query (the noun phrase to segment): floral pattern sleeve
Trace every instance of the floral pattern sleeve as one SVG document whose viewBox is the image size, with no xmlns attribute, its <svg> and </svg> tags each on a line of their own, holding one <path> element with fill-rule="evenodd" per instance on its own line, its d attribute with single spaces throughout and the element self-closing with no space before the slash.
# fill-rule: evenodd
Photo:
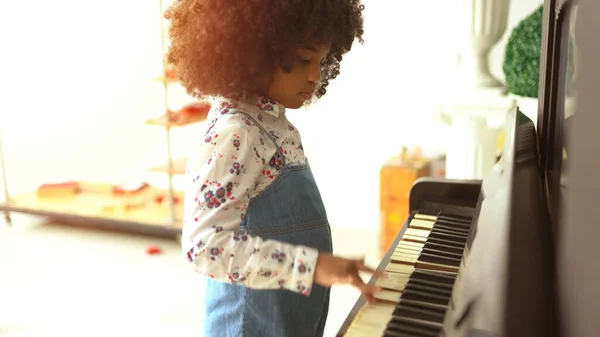
<svg viewBox="0 0 600 337">
<path fill-rule="evenodd" d="M 194 266 L 195 270 L 216 280 L 262 289 L 286 289 L 308 295 L 311 288 L 314 269 L 318 254 L 315 249 L 303 246 L 296 246 L 285 243 L 248 235 L 241 230 L 240 225 L 249 203 L 251 193 L 264 171 L 265 164 L 259 152 L 264 148 L 259 129 L 255 126 L 248 126 L 241 115 L 234 114 L 221 116 L 206 136 L 201 146 L 188 160 L 188 166 L 185 178 L 187 186 L 185 199 L 184 226 L 182 239 L 184 252 L 187 258 Z M 305 268 L 295 268 L 300 260 Z"/>
</svg>

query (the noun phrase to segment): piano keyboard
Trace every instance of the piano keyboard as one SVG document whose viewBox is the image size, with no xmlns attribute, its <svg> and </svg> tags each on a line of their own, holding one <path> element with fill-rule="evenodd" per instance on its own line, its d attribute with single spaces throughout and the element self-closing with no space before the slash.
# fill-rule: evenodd
<svg viewBox="0 0 600 337">
<path fill-rule="evenodd" d="M 381 287 L 382 291 L 376 295 L 377 300 L 376 304 L 365 304 L 358 312 L 343 336 L 350 337 L 369 337 L 373 336 L 396 337 L 436 337 L 440 335 L 447 309 L 451 302 L 452 291 L 463 256 L 472 219 L 464 217 L 442 214 L 436 216 L 416 214 L 409 224 L 402 238 L 394 249 L 389 262 L 385 268 L 388 277 L 378 279 L 375 284 Z"/>
</svg>

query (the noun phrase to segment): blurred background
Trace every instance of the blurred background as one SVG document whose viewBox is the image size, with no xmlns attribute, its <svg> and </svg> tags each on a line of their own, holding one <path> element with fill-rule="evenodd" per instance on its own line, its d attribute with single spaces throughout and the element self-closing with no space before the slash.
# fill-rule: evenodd
<svg viewBox="0 0 600 337">
<path fill-rule="evenodd" d="M 171 336 L 178 335 L 201 336 L 202 279 L 188 267 L 181 256 L 177 234 L 180 229 L 180 206 L 177 202 L 183 186 L 177 169 L 185 155 L 194 149 L 187 140 L 191 135 L 203 132 L 205 121 L 159 123 L 167 108 L 175 112 L 193 101 L 176 82 L 164 81 L 162 12 L 170 3 L 156 0 L 101 1 L 33 1 L 0 2 L 0 79 L 0 131 L 4 168 L 6 197 L 0 200 L 11 221 L 0 222 L 0 336 Z M 494 127 L 503 123 L 502 114 L 516 102 L 536 106 L 537 83 L 530 84 L 531 94 L 510 85 L 514 72 L 507 61 L 508 42 L 515 28 L 541 8 L 542 0 L 499 1 L 471 0 L 365 0 L 365 45 L 357 44 L 342 62 L 342 74 L 332 82 L 325 98 L 307 108 L 288 112 L 289 119 L 301 130 L 306 152 L 323 195 L 334 234 L 336 253 L 365 257 L 376 266 L 408 213 L 408 192 L 415 179 L 424 176 L 446 176 L 450 178 L 481 179 L 493 164 L 503 138 Z M 334 290 L 326 336 L 334 336 L 359 294 L 352 289 L 341 287 Z M 169 155 L 174 164 L 171 180 L 166 169 L 151 169 L 168 163 Z M 168 206 L 170 180 L 174 189 L 174 208 Z M 137 184 L 149 184 L 139 195 L 132 192 Z M 485 82 L 487 69 L 500 83 Z M 529 50 L 540 49 L 534 38 Z M 73 181 L 71 185 L 42 185 Z M 74 183 L 79 194 L 72 196 Z"/>
</svg>

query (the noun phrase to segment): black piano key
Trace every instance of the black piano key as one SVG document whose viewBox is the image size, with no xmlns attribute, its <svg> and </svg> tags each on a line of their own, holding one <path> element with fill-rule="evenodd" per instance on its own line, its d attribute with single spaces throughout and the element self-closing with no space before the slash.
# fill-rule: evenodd
<svg viewBox="0 0 600 337">
<path fill-rule="evenodd" d="M 403 303 L 413 303 L 437 310 L 441 312 L 447 312 L 449 307 L 447 306 L 426 302 L 419 302 L 410 300 L 403 298 L 401 298 L 398 303 L 402 302 Z"/>
<path fill-rule="evenodd" d="M 418 334 L 404 332 L 392 331 L 386 331 L 388 332 L 384 332 L 383 337 L 421 337 L 424 335 Z"/>
<path fill-rule="evenodd" d="M 422 251 L 416 258 L 415 263 L 416 268 L 431 270 L 442 271 L 456 273 L 461 265 L 461 259 L 454 257 L 443 256 L 443 255 L 436 253 Z"/>
<path fill-rule="evenodd" d="M 435 255 L 423 252 L 424 253 L 421 253 L 417 259 L 417 262 L 426 262 L 435 264 L 455 267 L 459 267 L 461 263 L 461 260 L 456 258 L 451 258 L 439 255 Z"/>
<path fill-rule="evenodd" d="M 421 253 L 425 253 L 433 255 L 437 255 L 449 258 L 457 259 L 461 260 L 461 256 L 457 254 L 445 252 L 441 250 L 429 247 L 424 247 L 421 251 Z"/>
<path fill-rule="evenodd" d="M 456 279 L 456 275 L 438 273 L 438 272 L 422 270 L 417 268 L 410 276 L 411 279 L 415 279 L 433 282 L 436 283 L 449 285 L 450 286 L 454 285 Z"/>
<path fill-rule="evenodd" d="M 417 215 L 422 215 L 436 217 L 437 221 L 441 220 L 442 221 L 450 221 L 469 224 L 473 221 L 471 217 L 466 217 L 447 213 L 433 212 L 423 211 L 421 210 L 417 212 Z"/>
<path fill-rule="evenodd" d="M 472 222 L 472 218 L 455 216 L 450 215 L 446 214 L 439 214 L 435 216 L 437 220 L 446 221 L 452 222 L 463 223 L 467 224 Z"/>
<path fill-rule="evenodd" d="M 463 248 L 466 243 L 466 238 L 464 238 L 452 235 L 441 233 L 434 231 L 433 231 L 429 233 L 428 238 L 435 238 L 443 240 L 445 240 L 457 243 L 462 245 Z"/>
<path fill-rule="evenodd" d="M 471 226 L 471 220 L 467 221 L 459 220 L 461 219 L 456 219 L 445 217 L 439 217 L 433 222 L 438 223 L 444 223 L 450 225 L 456 226 L 465 227 Z"/>
<path fill-rule="evenodd" d="M 445 316 L 448 308 L 446 307 L 441 306 L 428 303 L 416 302 L 404 299 L 400 299 L 400 300 L 397 305 L 398 306 L 402 305 L 403 306 L 418 308 L 425 311 L 434 313 L 439 316 Z"/>
<path fill-rule="evenodd" d="M 409 301 L 426 304 L 438 305 L 436 306 L 447 308 L 450 303 L 451 297 L 452 296 L 435 294 L 429 291 L 425 290 L 417 289 L 415 285 L 411 285 L 411 286 L 407 288 L 410 294 L 416 295 L 415 299 L 407 297 L 403 295 L 402 299 Z"/>
<path fill-rule="evenodd" d="M 431 231 L 427 237 L 431 237 L 443 239 L 447 240 L 451 240 L 455 242 L 463 242 L 466 244 L 467 240 L 467 236 L 459 234 L 457 234 L 443 230 L 440 230 L 435 228 L 431 230 Z"/>
<path fill-rule="evenodd" d="M 396 306 L 394 311 L 392 315 L 394 316 L 410 318 L 436 323 L 443 323 L 444 318 L 446 310 L 442 308 L 429 306 L 425 304 L 420 303 L 416 302 L 404 301 L 400 301 Z"/>
<path fill-rule="evenodd" d="M 415 308 L 407 307 L 399 307 L 394 311 L 394 315 L 409 318 L 431 322 L 438 323 L 442 323 L 444 318 L 443 316 L 439 316 L 434 314 L 435 313 L 427 312 Z"/>
<path fill-rule="evenodd" d="M 438 228 L 442 229 L 451 230 L 462 233 L 467 233 L 467 234 L 471 231 L 470 227 L 457 226 L 455 225 L 443 223 L 436 223 L 432 225 L 432 228 Z"/>
<path fill-rule="evenodd" d="M 421 250 L 423 252 L 432 252 L 430 253 L 440 252 L 445 254 L 444 256 L 448 255 L 456 258 L 461 259 L 463 255 L 463 253 L 459 253 L 454 250 L 447 249 L 446 247 L 443 247 L 426 242 Z"/>
<path fill-rule="evenodd" d="M 436 224 L 431 228 L 434 228 L 440 230 L 450 231 L 454 233 L 459 234 L 468 235 L 470 231 L 470 229 L 464 229 L 466 228 L 452 226 L 441 224 Z"/>
<path fill-rule="evenodd" d="M 383 336 L 404 336 L 400 334 L 411 336 L 424 337 L 437 337 L 441 331 L 441 329 L 433 330 L 428 330 L 417 327 L 410 326 L 404 323 L 405 322 L 400 323 L 390 322 L 387 327 L 385 331 Z"/>
<path fill-rule="evenodd" d="M 421 253 L 424 253 L 438 256 L 460 260 L 462 257 L 462 255 L 455 254 L 453 253 L 449 253 L 436 249 L 429 247 L 425 247 L 425 245 L 421 251 Z"/>
<path fill-rule="evenodd" d="M 448 219 L 452 221 L 459 221 L 469 223 L 473 222 L 472 221 L 472 217 L 468 216 L 453 214 L 443 212 L 439 212 L 441 213 L 438 213 L 437 217 L 443 219 Z"/>
<path fill-rule="evenodd" d="M 461 256 L 462 256 L 464 252 L 464 248 L 457 248 L 452 246 L 441 244 L 436 243 L 428 241 L 424 244 L 423 248 L 429 248 L 455 254 Z"/>
<path fill-rule="evenodd" d="M 430 232 L 429 231 L 429 236 L 431 236 L 431 234 L 444 235 L 449 236 L 447 237 L 459 239 L 466 242 L 468 237 L 468 235 L 461 233 L 451 231 L 441 228 L 432 228 Z"/>
<path fill-rule="evenodd" d="M 416 278 L 411 278 L 412 282 L 416 284 L 420 284 L 425 286 L 436 287 L 437 287 L 441 289 L 446 289 L 451 290 L 453 289 L 453 285 L 446 284 L 442 283 L 438 283 L 426 280 L 424 280 Z"/>
<path fill-rule="evenodd" d="M 431 216 L 438 218 L 454 220 L 459 221 L 472 221 L 472 216 L 469 216 L 445 212 L 426 210 L 420 209 L 422 210 L 418 210 L 416 214 L 422 215 Z"/>
<path fill-rule="evenodd" d="M 434 237 L 429 236 L 426 241 L 426 243 L 435 243 L 450 246 L 459 249 L 464 249 L 465 245 L 465 244 L 459 242 L 451 241 L 453 240 L 441 239 L 439 238 L 434 236 Z"/>
<path fill-rule="evenodd" d="M 450 230 L 446 228 L 436 227 L 435 226 L 431 229 L 431 233 L 437 233 L 441 235 L 446 235 L 450 236 L 463 238 L 465 239 L 469 236 L 464 233 Z"/>
<path fill-rule="evenodd" d="M 448 226 L 461 228 L 466 229 L 470 229 L 471 227 L 471 222 L 467 223 L 454 221 L 442 219 L 439 219 L 434 222 L 434 225 L 438 224 L 440 225 L 444 225 Z"/>
<path fill-rule="evenodd" d="M 466 222 L 450 220 L 446 219 L 440 219 L 435 221 L 435 223 L 437 223 L 449 226 L 467 229 L 470 229 L 471 227 L 471 221 Z"/>
<path fill-rule="evenodd" d="M 465 247 L 463 243 L 454 241 L 439 237 L 434 235 L 427 238 L 423 244 L 424 245 L 430 243 L 447 246 L 452 247 L 461 251 L 463 251 Z"/>
<path fill-rule="evenodd" d="M 401 299 L 404 299 L 419 302 L 430 303 L 439 305 L 443 306 L 447 306 L 449 303 L 449 299 L 447 296 L 443 296 L 432 294 L 414 289 L 413 287 L 406 287 L 403 291 Z"/>
<path fill-rule="evenodd" d="M 468 236 L 469 232 L 470 231 L 465 229 L 459 228 L 454 228 L 449 226 L 441 225 L 436 225 L 432 227 L 432 230 L 435 230 L 449 233 L 449 234 L 465 236 Z"/>
<path fill-rule="evenodd" d="M 466 235 L 468 236 L 470 229 L 458 228 L 446 225 L 438 225 L 436 224 L 431 227 L 431 230 L 437 230 L 447 232 L 450 234 L 457 235 Z"/>
<path fill-rule="evenodd" d="M 437 337 L 441 331 L 441 326 L 424 322 L 416 321 L 412 319 L 408 318 L 400 317 L 392 317 L 392 320 L 388 324 L 384 333 L 391 332 L 400 332 L 417 334 L 417 336 L 428 337 Z"/>
<path fill-rule="evenodd" d="M 452 289 L 438 287 L 427 285 L 415 280 L 409 280 L 406 285 L 404 289 L 411 289 L 415 290 L 438 296 L 442 296 L 450 298 L 452 294 Z"/>
</svg>

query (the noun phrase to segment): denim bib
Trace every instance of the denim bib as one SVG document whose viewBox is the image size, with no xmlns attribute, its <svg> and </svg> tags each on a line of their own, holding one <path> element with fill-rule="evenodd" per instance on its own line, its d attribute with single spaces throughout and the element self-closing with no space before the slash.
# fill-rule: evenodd
<svg viewBox="0 0 600 337">
<path fill-rule="evenodd" d="M 287 290 L 258 290 L 208 279 L 207 284 L 205 302 L 204 337 L 322 337 L 328 313 L 330 293 L 330 289 L 314 284 L 310 295 L 306 296 Z M 296 165 L 287 165 L 285 158 L 275 139 L 253 118 L 244 112 L 234 111 L 230 113 L 242 113 L 252 120 L 274 144 L 282 160 L 282 167 L 274 181 L 264 190 L 250 201 L 245 218 L 240 226 L 250 234 L 273 240 L 312 247 L 324 252 L 332 252 L 331 232 L 323 202 L 315 180 L 308 164 Z"/>
</svg>

